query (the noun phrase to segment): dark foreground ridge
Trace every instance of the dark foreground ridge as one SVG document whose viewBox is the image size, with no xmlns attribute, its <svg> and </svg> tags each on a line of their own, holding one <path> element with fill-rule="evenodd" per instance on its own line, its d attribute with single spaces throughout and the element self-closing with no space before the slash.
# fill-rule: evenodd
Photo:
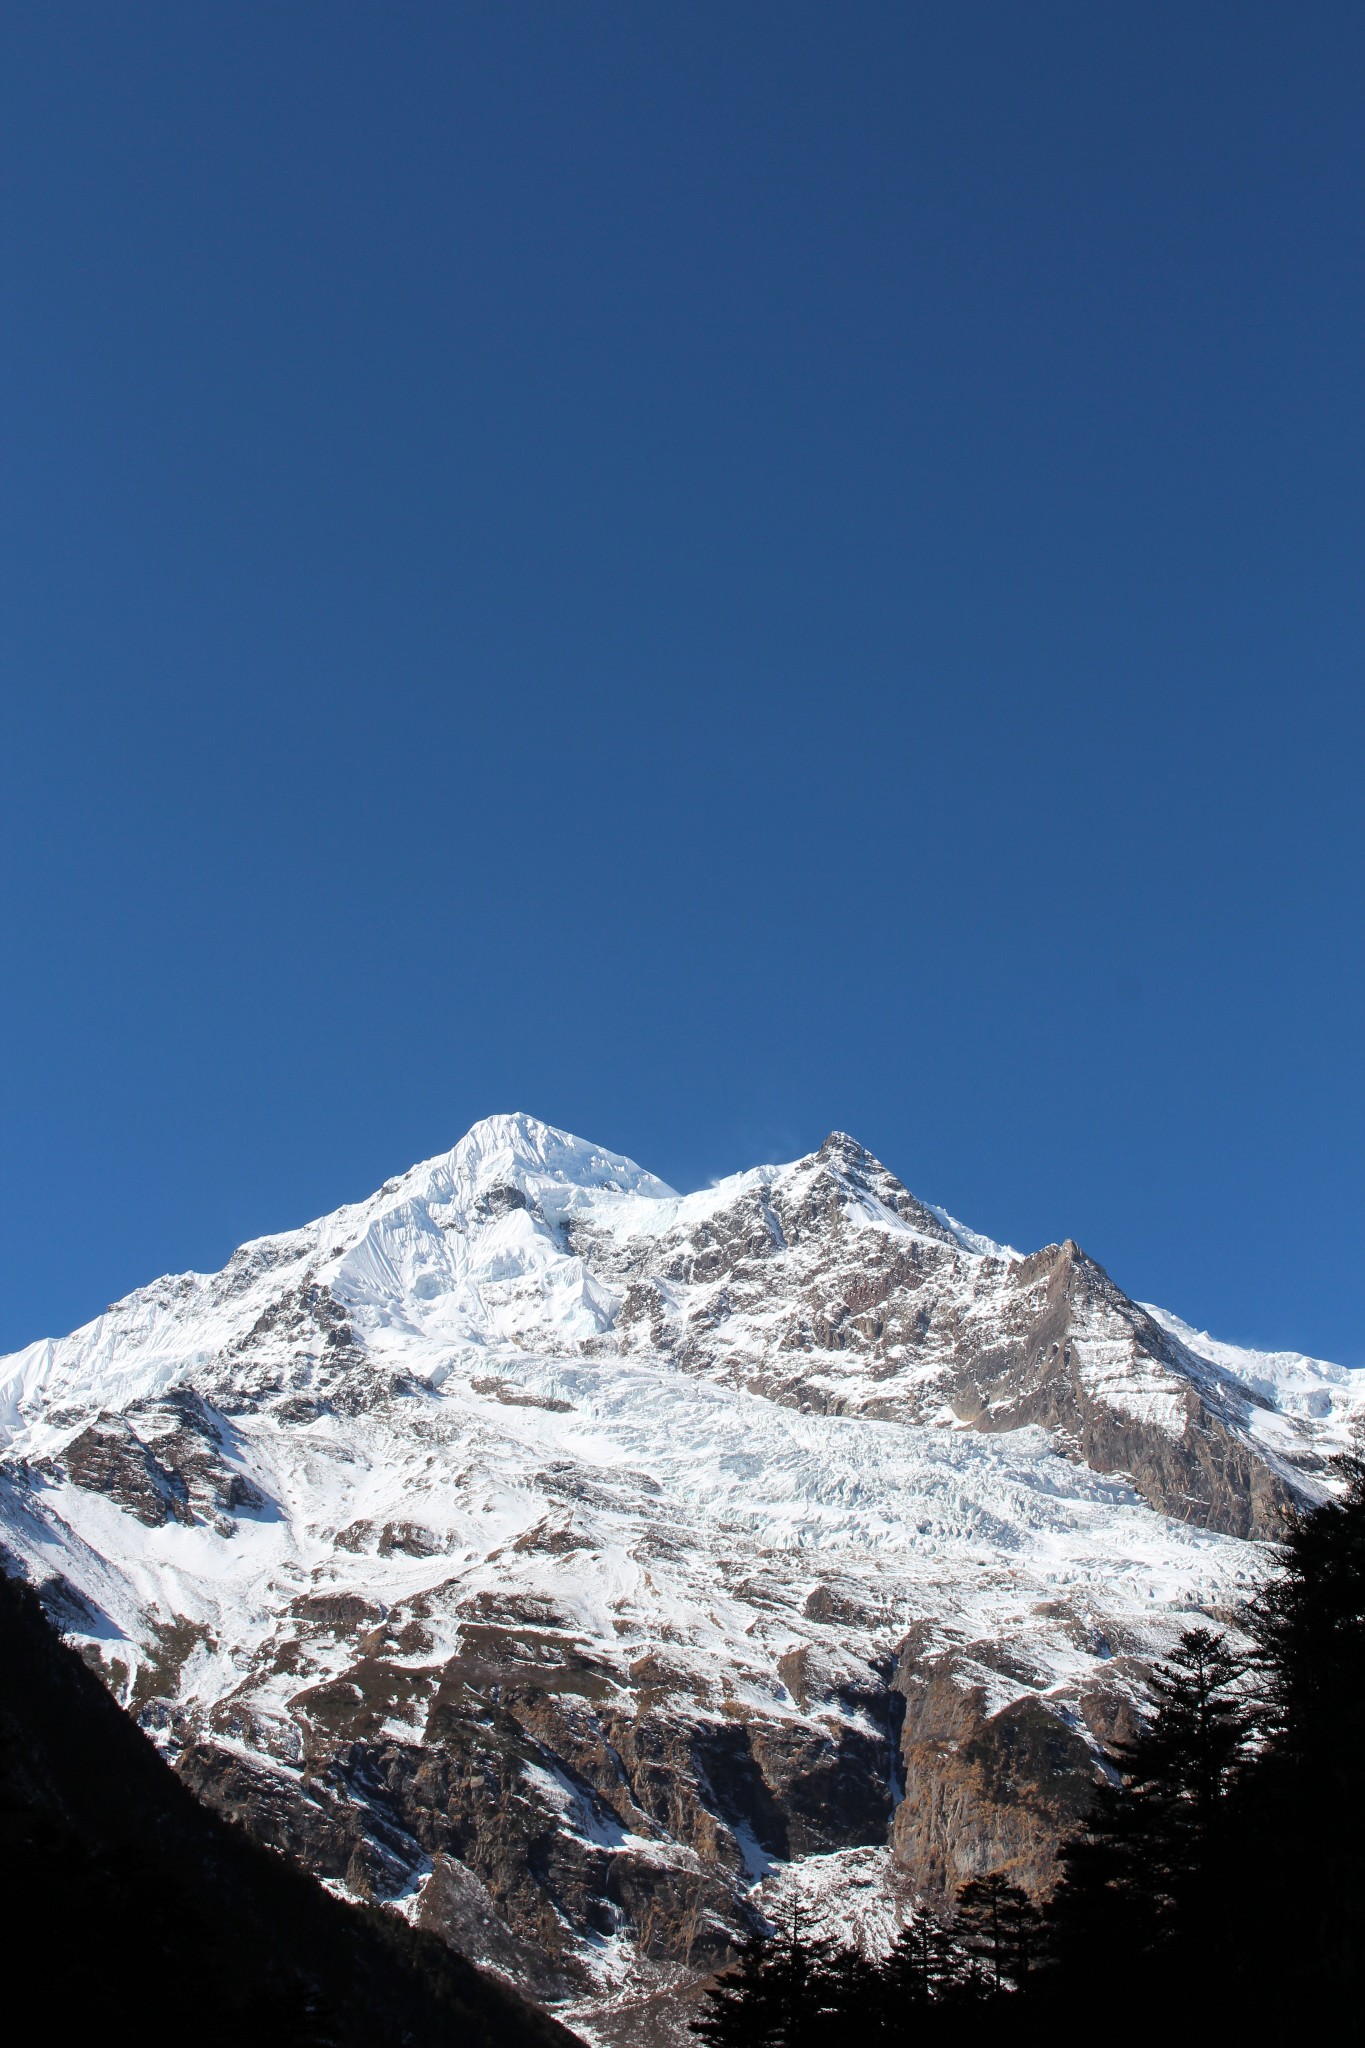
<svg viewBox="0 0 1365 2048">
<path fill-rule="evenodd" d="M 75 1653 L 55 1636 L 31 1590 L 0 1574 L 0 1939 L 7 1985 L 41 2007 L 44 2037 L 101 2041 L 182 2033 L 199 2047 L 248 2042 L 257 2048 L 427 2048 L 573 2048 L 575 2037 L 456 1955 L 438 1938 L 413 1931 L 391 1914 L 349 1906 L 199 1803 Z"/>
</svg>

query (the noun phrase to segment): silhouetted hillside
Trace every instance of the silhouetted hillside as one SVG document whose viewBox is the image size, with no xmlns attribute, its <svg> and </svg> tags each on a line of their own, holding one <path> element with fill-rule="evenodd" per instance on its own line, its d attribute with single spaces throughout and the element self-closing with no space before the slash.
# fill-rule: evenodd
<svg viewBox="0 0 1365 2048">
<path fill-rule="evenodd" d="M 281 2044 L 304 2048 L 569 2048 L 574 2037 L 429 1937 L 380 1912 L 351 1908 L 198 1802 L 75 1654 L 56 1637 L 30 1589 L 0 1576 L 0 1939 L 7 1981 L 39 2004 L 45 2038 L 114 2039 L 189 2035 L 196 2043 Z"/>
</svg>

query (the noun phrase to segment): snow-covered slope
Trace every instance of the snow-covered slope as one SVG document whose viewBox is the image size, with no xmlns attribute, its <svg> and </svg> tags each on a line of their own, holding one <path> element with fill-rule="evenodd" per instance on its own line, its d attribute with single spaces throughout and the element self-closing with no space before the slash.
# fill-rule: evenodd
<svg viewBox="0 0 1365 2048">
<path fill-rule="evenodd" d="M 1000 1864 L 1043 1883 L 1055 1835 L 1088 1797 L 1095 1746 L 1130 1715 L 1144 1666 L 1197 1613 L 1227 1614 L 1257 1575 L 1286 1504 L 1318 1489 L 1362 1402 L 1359 1381 L 1336 1366 L 1232 1350 L 1128 1299 L 1071 1243 L 1021 1258 L 918 1202 L 859 1145 L 837 1133 L 811 1157 L 681 1196 L 631 1162 L 523 1116 L 489 1118 L 448 1152 L 313 1225 L 243 1246 L 220 1274 L 156 1281 L 72 1336 L 0 1360 L 0 1537 L 199 1788 L 336 1883 L 394 1901 L 607 2039 L 668 2038 L 679 1988 L 716 1959 L 798 1868 L 826 1889 L 846 1865 L 886 1903 Z M 1048 1757 L 1011 1784 L 1001 1758 Z"/>
</svg>

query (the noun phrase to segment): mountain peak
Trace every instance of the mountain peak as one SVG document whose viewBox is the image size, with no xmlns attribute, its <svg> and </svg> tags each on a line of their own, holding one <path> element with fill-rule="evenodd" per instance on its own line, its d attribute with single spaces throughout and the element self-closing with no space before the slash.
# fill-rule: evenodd
<svg viewBox="0 0 1365 2048">
<path fill-rule="evenodd" d="M 814 1156 L 817 1161 L 839 1173 L 856 1189 L 891 1211 L 922 1234 L 943 1243 L 966 1248 L 965 1240 L 934 1211 L 912 1194 L 897 1177 L 867 1148 L 845 1131 L 836 1130 L 829 1133 Z"/>
<path fill-rule="evenodd" d="M 477 1174 L 490 1162 L 508 1159 L 528 1167 L 544 1168 L 584 1149 L 584 1141 L 525 1112 L 494 1113 L 475 1122 L 453 1148 L 451 1158 Z"/>
<path fill-rule="evenodd" d="M 605 1149 L 523 1111 L 493 1114 L 474 1123 L 447 1155 L 415 1170 L 429 1176 L 433 1192 L 461 1202 L 485 1196 L 495 1187 L 515 1187 L 532 1199 L 552 1197 L 555 1189 L 612 1192 L 663 1198 L 672 1196 L 675 1190 L 627 1157 Z"/>
<path fill-rule="evenodd" d="M 880 1168 L 880 1164 L 865 1146 L 847 1132 L 836 1129 L 828 1133 L 815 1154 L 817 1159 L 857 1168 L 871 1165 Z"/>
</svg>

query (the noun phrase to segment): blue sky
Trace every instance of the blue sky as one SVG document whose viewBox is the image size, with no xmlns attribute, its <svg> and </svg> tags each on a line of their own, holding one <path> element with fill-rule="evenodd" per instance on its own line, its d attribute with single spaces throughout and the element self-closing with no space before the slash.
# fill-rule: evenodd
<svg viewBox="0 0 1365 2048">
<path fill-rule="evenodd" d="M 1362 365 L 1365 13 L 1356 4 L 744 4 L 192 4 L 171 5 L 3 4 L 2 723 L 3 1194 L 0 1347 L 65 1330 L 163 1269 L 217 1267 L 237 1242 L 356 1198 L 490 1111 L 522 1107 L 624 1151 L 684 1187 L 851 1129 L 924 1196 L 1024 1248 L 1072 1234 L 1127 1287 L 1227 1336 L 1362 1362 Z"/>
</svg>

